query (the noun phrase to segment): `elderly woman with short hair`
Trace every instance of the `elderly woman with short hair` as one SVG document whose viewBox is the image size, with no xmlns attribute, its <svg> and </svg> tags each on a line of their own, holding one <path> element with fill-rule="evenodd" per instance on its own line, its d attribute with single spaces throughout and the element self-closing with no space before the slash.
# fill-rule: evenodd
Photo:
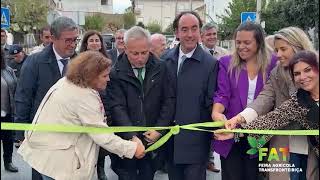
<svg viewBox="0 0 320 180">
<path fill-rule="evenodd" d="M 69 180 L 73 179 L 82 180 L 87 180 L 92 178 L 96 171 L 95 170 L 98 156 L 99 146 L 121 157 L 131 158 L 135 157 L 141 159 L 144 155 L 144 147 L 139 139 L 133 136 L 132 141 L 124 140 L 113 134 L 79 133 L 47 132 L 27 131 L 23 142 L 18 152 L 28 164 L 42 174 L 43 179 L 48 179 Z M 74 125 L 94 127 L 108 127 L 104 120 L 104 109 L 98 91 L 105 89 L 109 78 L 109 74 L 111 66 L 111 61 L 98 52 L 92 51 L 87 51 L 80 54 L 69 63 L 66 78 L 62 78 L 54 85 L 49 90 L 40 105 L 33 120 L 32 124 L 57 124 L 69 126 Z"/>
</svg>

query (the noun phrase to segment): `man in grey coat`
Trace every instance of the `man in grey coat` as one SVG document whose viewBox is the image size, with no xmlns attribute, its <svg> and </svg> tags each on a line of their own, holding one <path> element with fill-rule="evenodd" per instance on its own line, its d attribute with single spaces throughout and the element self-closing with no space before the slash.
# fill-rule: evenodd
<svg viewBox="0 0 320 180">
<path fill-rule="evenodd" d="M 199 15 L 194 12 L 183 12 L 176 17 L 173 23 L 173 27 L 176 35 L 180 40 L 180 44 L 162 57 L 169 67 L 169 74 L 174 82 L 176 94 L 176 108 L 174 124 L 181 125 L 194 123 L 211 122 L 212 99 L 216 86 L 217 73 L 218 69 L 218 64 L 216 59 L 208 53 L 204 51 L 198 43 L 200 36 L 200 29 L 202 25 Z M 206 180 L 206 168 L 208 160 L 209 149 L 212 135 L 211 133 L 184 130 L 180 130 L 180 133 L 174 136 L 168 143 L 168 156 L 169 160 L 168 167 L 169 179 L 178 180 Z"/>
</svg>

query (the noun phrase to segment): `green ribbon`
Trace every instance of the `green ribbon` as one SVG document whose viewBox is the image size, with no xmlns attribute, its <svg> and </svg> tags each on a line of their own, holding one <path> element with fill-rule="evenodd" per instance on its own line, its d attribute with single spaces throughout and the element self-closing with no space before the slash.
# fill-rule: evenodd
<svg viewBox="0 0 320 180">
<path fill-rule="evenodd" d="M 110 133 L 129 132 L 133 132 L 153 130 L 170 130 L 167 134 L 162 137 L 156 142 L 147 148 L 146 152 L 152 151 L 160 147 L 169 140 L 171 136 L 179 133 L 181 128 L 182 129 L 196 131 L 213 132 L 213 133 L 217 131 L 205 129 L 203 128 L 212 128 L 225 126 L 223 121 L 218 121 L 214 122 L 199 123 L 184 125 L 180 125 L 164 127 L 137 127 L 133 126 L 109 127 L 92 127 L 86 126 L 68 125 L 46 124 L 38 124 L 16 123 L 1 123 L 1 130 L 13 130 L 34 131 L 51 132 L 74 133 Z M 232 130 L 220 129 L 218 131 L 227 133 L 231 132 L 236 133 L 259 134 L 284 135 L 319 135 L 319 130 L 254 130 L 236 129 Z"/>
</svg>

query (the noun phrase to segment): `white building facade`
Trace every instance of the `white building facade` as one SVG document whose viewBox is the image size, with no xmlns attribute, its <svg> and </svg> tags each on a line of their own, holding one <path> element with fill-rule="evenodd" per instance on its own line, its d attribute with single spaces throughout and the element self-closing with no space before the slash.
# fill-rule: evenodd
<svg viewBox="0 0 320 180">
<path fill-rule="evenodd" d="M 162 28 L 162 30 L 164 30 L 172 23 L 174 19 L 176 14 L 178 14 L 183 11 L 191 10 L 191 9 L 196 11 L 198 10 L 203 11 L 201 10 L 205 7 L 204 0 L 135 0 L 135 11 L 137 22 L 141 22 L 146 26 L 150 23 L 155 22 L 159 24 Z M 199 13 L 202 18 L 206 18 L 201 15 L 204 13 Z"/>
<path fill-rule="evenodd" d="M 98 13 L 113 14 L 113 0 L 54 0 L 56 4 L 56 9 L 60 14 L 61 15 L 69 17 L 73 19 L 76 23 L 80 25 L 84 25 L 85 17 L 86 14 L 91 13 Z"/>
</svg>

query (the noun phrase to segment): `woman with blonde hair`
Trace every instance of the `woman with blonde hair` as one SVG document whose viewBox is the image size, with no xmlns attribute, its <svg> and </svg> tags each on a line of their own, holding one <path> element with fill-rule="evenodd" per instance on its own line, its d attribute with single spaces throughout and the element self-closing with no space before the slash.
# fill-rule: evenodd
<svg viewBox="0 0 320 180">
<path fill-rule="evenodd" d="M 241 121 L 245 121 L 248 123 L 254 120 L 260 115 L 264 115 L 278 107 L 285 101 L 289 99 L 291 94 L 292 94 L 297 90 L 290 75 L 289 64 L 293 56 L 298 52 L 304 50 L 314 51 L 312 44 L 305 32 L 297 27 L 288 27 L 280 30 L 274 34 L 275 39 L 274 43 L 279 63 L 271 72 L 270 79 L 266 84 L 263 91 L 259 95 L 252 103 L 247 106 L 248 107 L 231 119 L 228 123 L 235 123 Z M 318 162 L 313 151 L 310 150 L 306 136 L 300 136 L 290 137 L 290 142 L 288 136 L 273 136 L 270 142 L 270 148 L 289 147 L 290 151 L 290 163 L 294 163 L 296 168 L 303 168 L 303 173 L 290 173 L 291 180 L 298 180 L 307 178 L 311 180 L 319 178 L 319 170 L 316 170 L 318 166 Z M 274 172 L 269 174 L 269 180 L 284 180 L 289 179 L 289 174 L 284 172 Z M 297 127 L 288 127 L 288 129 L 298 129 L 300 126 L 293 125 Z M 269 162 L 278 164 L 282 163 L 278 161 L 276 162 Z M 310 154 L 306 158 L 306 154 Z M 287 164 L 288 162 L 281 162 Z M 308 160 L 308 166 L 306 165 Z"/>
<path fill-rule="evenodd" d="M 99 146 L 124 158 L 142 158 L 144 155 L 144 147 L 139 139 L 135 137 L 130 141 L 124 140 L 112 133 L 101 134 L 93 133 L 75 133 L 26 131 L 24 140 L 18 152 L 30 166 L 42 174 L 43 180 L 50 180 L 54 179 L 61 180 L 68 180 L 72 179 L 83 180 L 91 179 L 95 173 L 99 149 Z M 111 61 L 100 53 L 95 51 L 87 51 L 80 54 L 69 63 L 66 77 L 62 78 L 54 85 L 49 90 L 40 105 L 33 120 L 32 124 L 57 124 L 69 126 L 76 125 L 94 127 L 108 127 L 104 120 L 104 116 L 105 112 L 98 91 L 105 89 L 108 81 L 111 65 Z"/>
</svg>

